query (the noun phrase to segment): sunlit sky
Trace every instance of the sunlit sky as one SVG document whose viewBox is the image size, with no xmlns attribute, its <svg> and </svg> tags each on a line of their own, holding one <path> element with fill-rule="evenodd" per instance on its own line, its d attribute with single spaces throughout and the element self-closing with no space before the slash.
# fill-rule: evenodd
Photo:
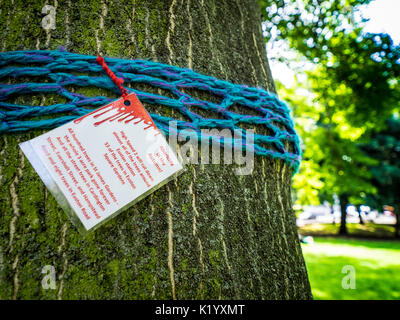
<svg viewBox="0 0 400 320">
<path fill-rule="evenodd" d="M 374 0 L 368 5 L 360 7 L 360 11 L 364 18 L 368 18 L 369 20 L 366 24 L 364 29 L 366 32 L 377 33 L 387 33 L 391 36 L 394 43 L 399 45 L 400 41 L 400 0 Z M 287 86 L 289 87 L 293 85 L 295 73 L 289 67 L 284 64 L 270 58 L 270 65 L 273 77 L 279 80 Z M 267 47 L 267 52 L 273 51 L 269 43 Z"/>
<path fill-rule="evenodd" d="M 369 32 L 374 32 L 376 33 L 381 32 L 388 33 L 392 38 L 395 44 L 399 44 L 400 40 L 400 21 L 399 17 L 400 9 L 400 0 L 375 0 L 368 5 L 361 9 L 361 11 L 365 18 L 371 19 L 367 23 L 365 30 Z"/>
</svg>

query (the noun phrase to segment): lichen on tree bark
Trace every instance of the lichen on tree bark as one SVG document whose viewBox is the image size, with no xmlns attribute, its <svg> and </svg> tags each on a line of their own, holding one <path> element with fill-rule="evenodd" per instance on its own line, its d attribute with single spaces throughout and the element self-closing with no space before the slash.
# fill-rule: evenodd
<svg viewBox="0 0 400 320">
<path fill-rule="evenodd" d="M 18 143 L 32 138 L 44 132 L 38 130 L 30 132 L 6 134 L 0 137 L 0 299 L 207 299 L 309 299 L 311 294 L 291 206 L 290 191 L 291 172 L 283 162 L 256 156 L 253 175 L 236 176 L 231 165 L 189 165 L 185 173 L 111 221 L 87 238 L 82 238 L 44 186 L 18 147 Z M 192 68 L 196 71 L 234 82 L 257 86 L 273 91 L 274 86 L 267 62 L 260 25 L 260 12 L 256 1 L 201 0 L 99 1 L 28 1 L 2 1 L 0 12 L 1 51 L 39 49 L 57 49 L 60 45 L 72 52 L 128 58 L 150 59 L 179 66 Z M 41 9 L 46 3 L 56 8 L 56 30 L 45 31 L 41 26 Z M 56 290 L 44 289 L 41 284 L 44 265 L 54 265 L 56 273 Z M 15 100 L 40 105 L 63 102 L 57 95 L 15 97 Z M 73 88 L 78 92 L 90 95 L 116 96 L 98 88 Z M 144 105 L 151 111 L 179 115 L 158 106 Z"/>
</svg>

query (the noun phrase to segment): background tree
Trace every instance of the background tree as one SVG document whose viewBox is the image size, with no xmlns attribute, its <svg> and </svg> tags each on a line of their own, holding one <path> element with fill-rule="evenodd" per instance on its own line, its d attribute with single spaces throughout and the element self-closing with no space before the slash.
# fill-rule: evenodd
<svg viewBox="0 0 400 320">
<path fill-rule="evenodd" d="M 392 118 L 386 121 L 386 129 L 378 132 L 374 132 L 371 136 L 371 140 L 366 144 L 361 146 L 362 150 L 371 157 L 377 160 L 377 164 L 370 167 L 373 177 L 372 182 L 378 191 L 376 194 L 366 194 L 365 199 L 366 204 L 377 210 L 381 210 L 385 205 L 392 206 L 395 210 L 396 217 L 395 236 L 400 238 L 400 149 L 400 120 L 397 118 Z"/>
<path fill-rule="evenodd" d="M 328 200 L 332 205 L 335 195 L 339 196 L 341 213 L 341 222 L 339 230 L 339 234 L 347 234 L 346 221 L 346 209 L 348 204 L 361 204 L 365 195 L 375 193 L 376 189 L 370 181 L 372 175 L 368 166 L 378 163 L 373 159 L 360 150 L 353 138 L 359 136 L 345 120 L 338 121 L 334 119 L 334 106 L 331 101 L 337 102 L 341 99 L 335 96 L 335 87 L 328 80 L 324 85 L 322 78 L 310 73 L 309 79 L 315 80 L 319 79 L 318 84 L 319 88 L 326 84 L 323 96 L 317 96 L 313 90 L 315 98 L 310 101 L 310 98 L 298 98 L 299 94 L 295 94 L 296 90 L 289 90 L 290 94 L 285 94 L 285 88 L 279 91 L 283 97 L 295 105 L 294 112 L 300 134 L 303 140 L 304 148 L 302 167 L 299 174 L 295 176 L 293 185 L 296 190 L 297 204 L 319 204 L 321 199 Z"/>
<path fill-rule="evenodd" d="M 301 70 L 297 72 L 298 79 L 302 78 L 291 91 L 280 87 L 279 94 L 288 99 L 293 98 L 294 111 L 298 129 L 304 141 L 304 158 L 301 170 L 294 181 L 298 202 L 305 204 L 319 203 L 319 198 L 332 199 L 332 194 L 337 194 L 341 202 L 342 217 L 339 232 L 346 235 L 346 208 L 349 203 L 360 205 L 367 194 L 375 194 L 376 188 L 371 180 L 372 174 L 369 170 L 369 166 L 378 163 L 359 150 L 358 144 L 369 141 L 371 131 L 385 129 L 385 120 L 399 109 L 399 90 L 397 85 L 400 71 L 399 47 L 395 47 L 389 35 L 365 33 L 363 29 L 364 21 L 357 8 L 367 3 L 371 0 L 328 1 L 324 0 L 298 1 L 294 0 L 264 1 L 260 2 L 267 20 L 264 24 L 264 34 L 269 41 L 284 43 L 285 48 L 295 52 L 287 58 L 279 56 L 279 60 L 291 66 L 302 63 Z M 298 98 L 299 88 L 307 98 Z"/>
<path fill-rule="evenodd" d="M 0 162 L 0 298 L 5 299 L 14 298 L 83 299 L 87 298 L 156 299 L 232 298 L 309 299 L 311 294 L 291 206 L 290 193 L 291 171 L 282 162 L 256 156 L 254 173 L 250 176 L 235 176 L 232 166 L 190 165 L 184 174 L 125 212 L 85 239 L 80 236 L 44 186 L 18 147 L 18 143 L 32 138 L 44 132 L 38 130 L 22 134 L 8 134 L 1 137 Z M 231 81 L 275 90 L 266 59 L 261 30 L 260 8 L 255 1 L 105 1 L 60 1 L 3 1 L 0 13 L 1 50 L 54 49 L 61 45 L 71 52 L 127 58 L 151 59 L 184 67 Z M 14 98 L 24 104 L 41 105 L 63 102 L 58 95 L 39 95 Z M 41 25 L 43 4 L 54 5 L 56 14 L 56 29 L 45 31 Z M 41 287 L 42 269 L 46 264 L 56 267 L 56 290 L 46 290 Z M 114 95 L 98 88 L 70 88 L 86 95 Z M 179 115 L 159 106 L 145 105 L 152 112 Z"/>
</svg>

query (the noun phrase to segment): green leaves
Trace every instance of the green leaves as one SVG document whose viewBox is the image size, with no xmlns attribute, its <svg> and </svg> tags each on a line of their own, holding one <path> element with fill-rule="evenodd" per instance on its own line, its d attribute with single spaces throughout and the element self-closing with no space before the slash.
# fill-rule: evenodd
<svg viewBox="0 0 400 320">
<path fill-rule="evenodd" d="M 351 99 L 336 105 L 336 109 L 345 110 L 347 119 L 354 126 L 365 126 L 371 128 L 384 123 L 378 119 L 387 119 L 394 108 L 399 109 L 399 87 L 395 85 L 400 74 L 400 50 L 394 46 L 390 36 L 386 34 L 374 34 L 362 32 L 363 18 L 356 18 L 359 6 L 371 2 L 367 0 L 350 0 L 346 1 L 336 0 L 302 1 L 292 0 L 270 1 L 261 1 L 265 19 L 264 28 L 264 34 L 269 41 L 284 40 L 308 60 L 317 65 L 319 72 L 318 76 L 324 75 L 325 80 L 330 80 L 330 87 L 344 86 L 351 91 Z M 326 86 L 319 87 L 317 82 L 313 90 L 320 91 L 326 90 Z"/>
<path fill-rule="evenodd" d="M 371 137 L 388 127 L 387 119 L 400 110 L 400 91 L 398 86 L 400 75 L 400 48 L 394 45 L 389 35 L 367 33 L 363 31 L 364 21 L 359 12 L 360 5 L 368 4 L 371 0 L 264 0 L 260 2 L 265 20 L 263 27 L 265 38 L 269 41 L 288 43 L 298 54 L 297 60 L 304 59 L 314 66 L 306 70 L 296 71 L 307 75 L 303 82 L 296 82 L 292 88 L 286 88 L 284 84 L 278 84 L 278 94 L 292 105 L 298 131 L 301 137 L 304 150 L 302 166 L 293 183 L 299 204 L 316 204 L 322 199 L 330 199 L 334 195 L 348 194 L 351 201 L 356 204 L 365 201 L 367 196 L 382 192 L 382 186 L 398 175 L 400 163 L 393 165 L 389 160 L 394 151 L 387 152 L 388 145 L 397 146 L 398 141 L 393 139 L 393 135 L 386 136 L 383 142 Z M 366 152 L 360 145 L 368 143 L 378 149 Z M 289 65 L 295 61 L 289 56 L 286 61 Z M 380 152 L 383 156 L 376 158 L 375 154 Z"/>
<path fill-rule="evenodd" d="M 361 150 L 362 150 L 371 157 L 377 160 L 376 164 L 369 167 L 372 174 L 372 182 L 378 188 L 378 193 L 374 195 L 367 195 L 366 200 L 371 206 L 380 208 L 384 205 L 390 205 L 400 209 L 400 123 L 400 119 L 394 117 L 386 121 L 386 128 L 379 132 L 376 131 L 372 133 L 370 141 L 360 146 Z"/>
</svg>

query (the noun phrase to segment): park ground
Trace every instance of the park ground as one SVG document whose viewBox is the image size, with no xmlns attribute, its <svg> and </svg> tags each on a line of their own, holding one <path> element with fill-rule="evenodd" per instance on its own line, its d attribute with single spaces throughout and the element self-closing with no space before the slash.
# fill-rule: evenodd
<svg viewBox="0 0 400 320">
<path fill-rule="evenodd" d="M 393 238 L 393 227 L 389 226 L 369 224 L 365 225 L 349 224 L 349 237 L 337 237 L 338 226 L 332 225 L 315 224 L 299 228 L 299 233 L 303 235 L 312 235 L 314 243 L 302 244 L 302 247 L 314 298 L 320 300 L 332 299 L 343 300 L 350 300 L 359 299 L 363 300 L 400 299 L 400 241 Z M 349 265 L 355 272 L 355 288 L 343 289 L 342 282 L 348 283 L 345 277 L 349 275 Z"/>
</svg>

